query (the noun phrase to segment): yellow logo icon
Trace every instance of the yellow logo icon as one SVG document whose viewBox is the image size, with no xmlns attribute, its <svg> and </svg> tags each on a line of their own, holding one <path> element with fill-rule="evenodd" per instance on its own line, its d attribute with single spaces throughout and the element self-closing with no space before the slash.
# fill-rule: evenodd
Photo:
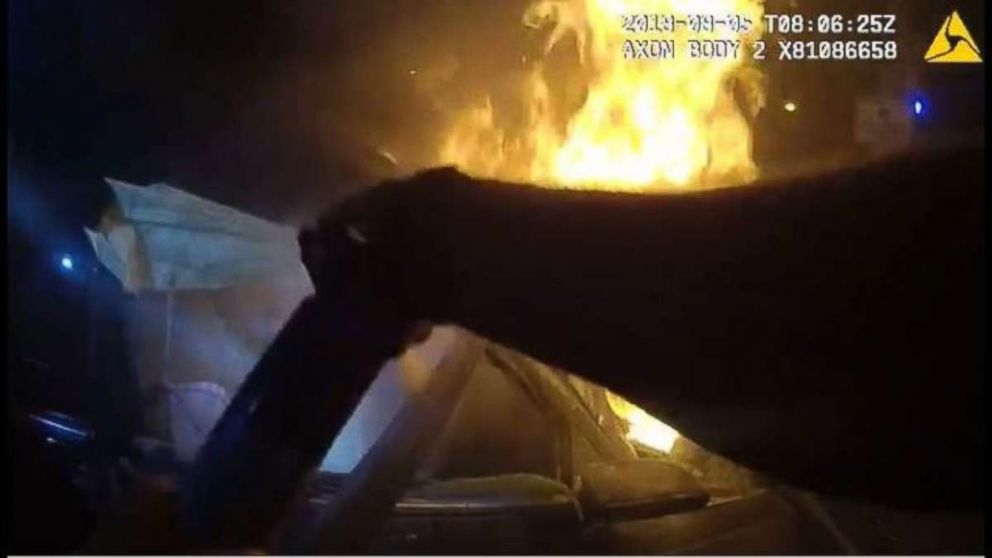
<svg viewBox="0 0 992 558">
<path fill-rule="evenodd" d="M 929 63 L 978 63 L 982 62 L 979 49 L 957 11 L 954 11 L 944 22 L 924 56 L 925 61 Z"/>
</svg>

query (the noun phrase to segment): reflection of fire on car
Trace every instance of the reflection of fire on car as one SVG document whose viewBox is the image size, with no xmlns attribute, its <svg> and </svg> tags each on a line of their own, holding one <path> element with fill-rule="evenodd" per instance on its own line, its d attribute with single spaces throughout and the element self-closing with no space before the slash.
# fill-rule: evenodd
<svg viewBox="0 0 992 558">
<path fill-rule="evenodd" d="M 791 491 L 772 488 L 756 475 L 706 451 L 684 438 L 677 438 L 666 453 L 629 439 L 629 424 L 612 410 L 621 407 L 615 396 L 599 386 L 547 366 L 501 346 L 487 342 L 478 359 L 468 363 L 467 380 L 438 433 L 421 448 L 400 455 L 384 447 L 398 431 L 409 437 L 427 425 L 408 416 L 393 420 L 352 471 L 321 471 L 309 487 L 307 502 L 282 538 L 287 547 L 297 550 L 301 540 L 333 541 L 334 546 L 308 549 L 317 552 L 339 551 L 337 537 L 320 537 L 322 528 L 340 532 L 341 525 L 329 525 L 327 508 L 335 508 L 335 496 L 354 474 L 378 457 L 394 461 L 378 471 L 412 468 L 413 479 L 380 527 L 354 527 L 371 535 L 361 549 L 379 553 L 526 553 L 562 552 L 631 553 L 705 552 L 834 553 L 844 551 L 847 542 Z M 359 497 L 348 517 L 363 517 L 363 497 Z M 377 499 L 377 481 L 370 480 L 364 498 Z M 350 526 L 357 520 L 343 519 Z"/>
<path fill-rule="evenodd" d="M 276 548 L 293 549 L 305 540 L 319 540 L 327 510 L 358 469 L 378 459 L 377 472 L 413 469 L 413 478 L 381 525 L 357 525 L 357 531 L 368 534 L 362 550 L 379 553 L 582 553 L 727 553 L 750 552 L 787 553 L 834 553 L 846 550 L 846 543 L 811 504 L 790 490 L 770 486 L 754 474 L 679 437 L 664 452 L 631 438 L 628 423 L 612 410 L 636 408 L 601 387 L 494 344 L 483 342 L 485 349 L 463 371 L 467 379 L 461 389 L 447 396 L 452 403 L 438 423 L 417 415 L 417 403 L 431 397 L 430 375 L 406 379 L 411 395 L 386 420 L 388 424 L 348 471 L 337 471 L 329 464 L 310 483 L 304 503 L 289 516 Z M 85 424 L 54 412 L 28 416 L 38 435 L 51 447 L 62 448 L 72 462 L 85 464 L 93 434 Z M 165 471 L 182 477 L 181 449 L 137 439 L 133 458 L 118 472 L 124 482 L 135 471 Z M 375 383 L 353 417 L 384 413 Z M 474 338 L 470 332 L 439 327 L 423 347 L 436 347 L 448 337 Z M 376 490 L 389 481 L 375 476 L 358 495 L 358 508 L 379 497 Z M 406 366 L 432 362 L 416 347 L 399 360 Z M 392 443 L 397 438 L 425 440 L 422 444 L 396 452 Z M 91 499 L 101 497 L 88 487 Z M 425 403 L 444 406 L 444 400 Z"/>
</svg>

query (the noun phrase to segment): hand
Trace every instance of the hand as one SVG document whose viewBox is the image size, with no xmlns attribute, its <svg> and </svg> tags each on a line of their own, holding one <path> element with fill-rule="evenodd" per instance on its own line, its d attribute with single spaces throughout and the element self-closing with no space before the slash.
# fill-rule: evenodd
<svg viewBox="0 0 992 558">
<path fill-rule="evenodd" d="M 302 229 L 299 237 L 301 256 L 319 297 L 333 299 L 348 291 L 360 290 L 366 298 L 378 301 L 379 310 L 411 323 L 407 342 L 420 343 L 430 334 L 430 317 L 444 295 L 443 274 L 437 272 L 445 269 L 446 253 L 438 240 L 445 236 L 436 227 L 445 219 L 433 217 L 447 210 L 450 189 L 468 178 L 451 168 L 429 170 L 405 179 L 384 182 L 351 198 L 322 216 L 315 227 Z"/>
<path fill-rule="evenodd" d="M 444 211 L 447 187 L 468 178 L 451 167 L 428 170 L 408 178 L 386 181 L 351 197 L 322 215 L 315 227 L 303 228 L 299 238 L 302 258 L 318 293 L 329 288 L 339 288 L 341 279 L 354 278 L 364 271 L 363 279 L 370 279 L 367 274 L 374 271 L 373 266 L 383 273 L 388 269 L 394 273 L 391 279 L 399 281 L 400 271 L 417 252 L 403 252 L 401 247 L 410 247 L 418 240 L 407 235 L 424 232 L 425 221 L 417 213 Z M 370 256 L 359 261 L 359 253 Z M 364 267 L 349 267 L 361 263 Z"/>
</svg>

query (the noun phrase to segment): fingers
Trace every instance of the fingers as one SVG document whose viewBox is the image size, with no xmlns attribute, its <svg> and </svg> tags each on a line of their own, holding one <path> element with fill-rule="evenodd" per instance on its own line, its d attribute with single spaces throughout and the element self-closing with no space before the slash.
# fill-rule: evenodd
<svg viewBox="0 0 992 558">
<path fill-rule="evenodd" d="M 424 318 L 430 304 L 420 304 L 423 298 L 438 298 L 438 294 L 427 296 L 430 291 L 444 291 L 436 278 L 445 272 L 445 225 L 453 211 L 453 190 L 470 181 L 452 166 L 425 171 L 404 179 L 385 181 L 345 201 L 323 214 L 316 224 L 301 231 L 299 237 L 301 257 L 317 292 L 333 297 L 343 288 L 357 287 L 396 307 L 396 311 L 413 319 Z"/>
</svg>

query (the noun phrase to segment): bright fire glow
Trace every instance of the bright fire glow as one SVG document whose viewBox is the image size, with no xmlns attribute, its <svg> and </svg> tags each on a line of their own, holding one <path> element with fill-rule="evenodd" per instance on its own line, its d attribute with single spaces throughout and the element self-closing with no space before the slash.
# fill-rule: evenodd
<svg viewBox="0 0 992 558">
<path fill-rule="evenodd" d="M 575 111 L 567 115 L 553 93 L 557 82 L 543 62 L 536 62 L 519 89 L 525 115 L 523 126 L 513 128 L 499 123 L 490 98 L 459 114 L 448 129 L 439 153 L 440 164 L 454 165 L 473 175 L 509 180 L 529 181 L 551 187 L 604 189 L 644 192 L 700 188 L 753 181 L 757 173 L 751 155 L 751 133 L 745 113 L 754 114 L 764 103 L 759 74 L 746 64 L 749 42 L 759 37 L 763 8 L 761 0 L 539 0 L 524 13 L 524 24 L 537 29 L 552 24 L 545 55 L 571 35 L 575 39 L 585 96 Z M 682 25 L 666 38 L 676 39 L 676 58 L 644 61 L 623 58 L 625 39 L 660 38 L 657 33 L 633 34 L 622 29 L 622 14 L 669 14 L 684 21 L 691 15 L 736 16 L 749 19 L 753 28 L 744 36 L 720 25 L 711 32 L 695 32 Z M 679 433 L 621 397 L 608 393 L 611 408 L 627 424 L 629 440 L 669 453 Z M 686 53 L 688 38 L 743 40 L 737 58 L 692 59 Z"/>
<path fill-rule="evenodd" d="M 619 396 L 607 391 L 607 401 L 612 411 L 626 423 L 627 430 L 626 435 L 627 439 L 665 453 L 670 453 L 676 441 L 679 437 L 679 433 L 674 429 L 648 414 L 647 412 Z"/>
<path fill-rule="evenodd" d="M 759 34 L 763 9 L 760 0 L 542 0 L 531 5 L 524 15 L 524 25 L 537 28 L 552 24 L 546 54 L 569 37 L 575 38 L 585 95 L 580 107 L 571 114 L 564 114 L 553 93 L 560 80 L 549 76 L 545 63 L 538 61 L 519 91 L 525 110 L 525 121 L 515 129 L 499 124 L 489 98 L 458 115 L 448 131 L 440 151 L 440 163 L 454 165 L 471 174 L 510 180 L 524 180 L 557 187 L 645 191 L 694 188 L 751 181 L 757 173 L 751 157 L 751 133 L 744 114 L 763 104 L 754 69 L 744 62 L 750 58 L 747 42 Z M 671 15 L 685 21 L 689 16 L 712 15 L 718 20 L 732 15 L 751 20 L 751 30 L 745 35 L 718 24 L 711 32 L 695 32 L 683 24 L 670 33 L 633 33 L 624 29 L 621 16 L 633 14 Z M 624 57 L 625 40 L 674 38 L 676 57 L 667 59 L 633 59 Z M 689 57 L 688 39 L 744 40 L 737 55 L 706 59 Z"/>
</svg>

